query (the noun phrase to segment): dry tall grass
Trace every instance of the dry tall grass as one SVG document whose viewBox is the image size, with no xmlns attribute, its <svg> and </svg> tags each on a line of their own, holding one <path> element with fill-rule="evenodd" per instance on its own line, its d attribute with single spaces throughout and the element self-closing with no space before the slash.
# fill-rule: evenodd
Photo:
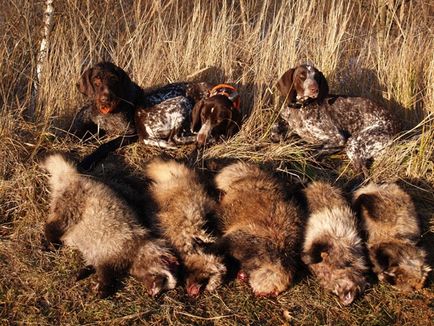
<svg viewBox="0 0 434 326">
<path fill-rule="evenodd" d="M 253 298 L 244 286 L 230 285 L 211 295 L 203 296 L 194 302 L 187 300 L 180 289 L 155 300 L 148 298 L 139 284 L 130 279 L 113 301 L 95 299 L 90 289 L 94 283 L 91 279 L 78 284 L 73 282 L 73 272 L 81 263 L 76 254 L 68 250 L 52 253 L 42 252 L 40 248 L 42 229 L 47 209 L 45 181 L 36 163 L 41 152 L 55 150 L 70 152 L 77 158 L 91 151 L 96 145 L 83 144 L 63 133 L 83 99 L 74 86 L 82 69 L 101 60 L 111 60 L 129 72 L 135 82 L 144 87 L 192 78 L 200 78 L 215 82 L 227 81 L 237 84 L 242 95 L 242 106 L 246 117 L 242 131 L 227 143 L 205 150 L 205 157 L 241 158 L 261 162 L 270 162 L 288 173 L 311 178 L 318 174 L 329 174 L 325 168 L 317 168 L 313 155 L 296 141 L 283 145 L 271 144 L 268 140 L 269 130 L 280 109 L 273 85 L 284 71 L 297 63 L 312 62 L 326 74 L 333 92 L 367 96 L 397 111 L 409 131 L 374 165 L 373 178 L 379 180 L 400 178 L 416 198 L 426 231 L 423 241 L 432 243 L 433 235 L 426 229 L 434 212 L 433 138 L 434 90 L 434 6 L 427 0 L 374 0 L 370 1 L 320 0 L 311 1 L 247 0 L 234 1 L 144 0 L 133 1 L 73 0 L 53 1 L 56 12 L 49 50 L 36 103 L 31 98 L 42 24 L 43 0 L 6 0 L 0 13 L 0 183 L 0 323 L 70 324 L 110 322 L 116 324 L 147 322 L 151 324 L 371 324 L 427 325 L 434 320 L 434 289 L 432 285 L 420 293 L 404 296 L 385 286 L 374 286 L 364 297 L 349 308 L 340 307 L 335 298 L 321 291 L 315 282 L 305 279 L 276 300 Z M 135 175 L 140 175 L 143 160 L 157 152 L 135 144 L 122 151 L 124 163 Z M 343 178 L 351 178 L 351 173 L 342 167 Z M 28 117 L 29 110 L 35 103 L 35 116 Z M 102 175 L 117 172 L 107 166 Z M 189 156 L 180 150 L 175 156 Z"/>
</svg>

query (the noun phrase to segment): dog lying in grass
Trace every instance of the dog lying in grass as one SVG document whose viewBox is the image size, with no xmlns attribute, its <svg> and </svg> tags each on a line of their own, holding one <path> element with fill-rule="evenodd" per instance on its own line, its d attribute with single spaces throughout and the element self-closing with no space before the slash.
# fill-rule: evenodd
<svg viewBox="0 0 434 326">
<path fill-rule="evenodd" d="M 241 126 L 242 119 L 239 94 L 233 86 L 226 84 L 218 84 L 209 91 L 209 96 L 196 103 L 192 111 L 191 126 L 192 132 L 197 132 L 197 145 L 202 146 L 206 140 L 211 138 L 211 141 L 217 141 L 220 137 L 229 138 L 238 132 Z"/>
<path fill-rule="evenodd" d="M 94 133 L 100 131 L 107 133 L 109 135 L 133 135 L 137 132 L 134 123 L 134 114 L 136 106 L 143 101 L 143 90 L 135 83 L 130 78 L 124 70 L 111 62 L 99 62 L 84 71 L 76 85 L 79 91 L 89 99 L 89 103 L 80 109 L 75 119 L 72 129 L 74 133 L 81 137 L 89 132 Z"/>
<path fill-rule="evenodd" d="M 226 271 L 222 256 L 203 251 L 197 243 L 212 243 L 217 239 L 207 231 L 207 217 L 215 212 L 216 204 L 206 193 L 199 181 L 194 171 L 182 164 L 175 161 L 163 161 L 158 159 L 150 162 L 146 169 L 148 176 L 153 182 L 150 188 L 151 194 L 158 206 L 157 221 L 163 235 L 172 245 L 179 255 L 185 267 L 187 292 L 189 296 L 195 297 L 203 290 L 212 291 L 219 286 Z"/>
<path fill-rule="evenodd" d="M 165 241 L 153 237 L 148 230 L 139 225 L 135 212 L 117 194 L 104 184 L 92 178 L 80 175 L 74 166 L 59 154 L 48 156 L 42 165 L 49 173 L 50 197 L 50 211 L 45 226 L 45 236 L 49 242 L 57 244 L 64 244 L 80 251 L 87 265 L 79 274 L 79 279 L 86 277 L 96 271 L 98 278 L 98 292 L 101 297 L 107 297 L 115 292 L 117 278 L 127 272 L 142 282 L 152 296 L 164 290 L 175 288 L 177 280 L 175 274 L 178 263 L 176 258 L 170 251 Z"/>
<path fill-rule="evenodd" d="M 101 62 L 84 71 L 77 84 L 78 89 L 91 101 L 78 112 L 72 128 L 73 132 L 80 137 L 87 135 L 101 132 L 113 136 L 120 136 L 101 145 L 92 153 L 84 158 L 78 167 L 83 170 L 88 170 L 97 162 L 103 159 L 112 151 L 140 140 L 143 144 L 168 149 L 175 149 L 180 145 L 196 143 L 201 147 L 207 138 L 214 140 L 224 137 L 231 137 L 238 131 L 241 124 L 241 116 L 238 92 L 232 86 L 225 84 L 220 84 L 214 87 L 205 82 L 184 82 L 168 84 L 151 90 L 145 91 L 132 81 L 124 70 L 110 62 Z"/>
<path fill-rule="evenodd" d="M 311 272 L 315 275 L 322 287 L 338 296 L 341 303 L 345 305 L 351 304 L 356 297 L 363 292 L 367 284 L 365 277 L 368 270 L 361 238 L 358 233 L 356 218 L 349 205 L 344 198 L 340 190 L 325 182 L 317 181 L 310 184 L 305 190 L 309 211 L 309 215 L 305 230 L 302 258 L 303 262 L 308 265 Z"/>
<path fill-rule="evenodd" d="M 353 166 L 356 171 L 362 171 L 366 178 L 369 174 L 368 169 L 374 158 L 379 155 L 392 140 L 399 130 L 399 123 L 389 110 L 366 98 L 333 95 L 329 95 L 328 83 L 321 71 L 310 65 L 299 65 L 285 72 L 278 82 L 277 87 L 288 105 L 281 113 L 281 119 L 273 127 L 271 134 L 271 139 L 276 142 L 285 137 L 288 129 L 292 130 L 305 141 L 312 144 L 321 146 L 322 151 L 326 152 L 345 151 Z"/>
<path fill-rule="evenodd" d="M 297 207 L 291 202 L 284 201 L 283 193 L 279 186 L 273 178 L 256 166 L 248 163 L 239 162 L 225 167 L 215 176 L 216 187 L 223 192 L 220 208 L 221 227 L 223 231 L 223 237 L 219 240 L 215 250 L 227 253 L 237 260 L 240 264 L 240 271 L 238 275 L 239 279 L 247 279 L 256 296 L 275 296 L 286 290 L 292 284 L 298 263 L 301 238 L 301 221 Z"/>
<path fill-rule="evenodd" d="M 399 289 L 408 292 L 421 289 L 431 268 L 426 263 L 426 251 L 416 245 L 420 237 L 420 230 L 417 220 L 416 210 L 410 196 L 406 193 L 395 183 L 388 183 L 380 185 L 371 183 L 355 191 L 353 200 L 355 208 L 361 217 L 366 235 L 370 259 L 373 265 L 373 269 L 379 280 L 389 283 Z"/>
<path fill-rule="evenodd" d="M 239 103 L 239 95 L 235 88 L 226 84 L 220 84 L 212 88 L 208 83 L 179 83 L 177 84 L 170 84 L 156 91 L 163 94 L 167 88 L 173 88 L 173 92 L 179 92 L 179 96 L 173 97 L 150 107 L 144 106 L 136 110 L 135 120 L 140 140 L 146 144 L 166 148 L 174 148 L 178 145 L 196 143 L 200 146 L 204 144 L 206 139 L 210 137 L 214 141 L 222 137 L 228 138 L 232 136 L 238 131 L 241 124 L 241 115 Z M 185 95 L 181 90 L 185 88 Z"/>
</svg>

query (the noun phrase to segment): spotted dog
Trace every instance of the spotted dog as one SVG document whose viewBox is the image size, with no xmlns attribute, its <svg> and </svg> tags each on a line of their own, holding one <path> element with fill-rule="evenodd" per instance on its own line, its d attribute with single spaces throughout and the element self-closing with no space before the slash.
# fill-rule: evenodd
<svg viewBox="0 0 434 326">
<path fill-rule="evenodd" d="M 209 93 L 209 97 L 198 102 L 193 109 L 192 114 L 192 119 L 191 128 L 192 132 L 197 132 L 197 142 L 199 146 L 203 145 L 209 136 L 211 135 L 212 140 L 216 140 L 220 137 L 223 136 L 228 138 L 234 135 L 240 129 L 242 117 L 240 106 L 240 97 L 238 91 L 233 86 L 226 84 L 219 84 L 212 88 Z"/>
<path fill-rule="evenodd" d="M 195 136 L 190 135 L 189 121 L 192 109 L 195 103 L 203 98 L 208 96 L 208 92 L 211 87 L 208 83 L 203 82 L 191 83 L 186 82 L 184 83 L 174 83 L 159 87 L 146 91 L 141 90 L 140 98 L 129 112 L 128 116 L 132 115 L 133 124 L 128 124 L 134 126 L 134 136 L 128 137 L 121 136 L 101 145 L 92 153 L 83 159 L 78 166 L 82 170 L 88 170 L 97 162 L 102 160 L 111 152 L 119 148 L 130 144 L 140 139 L 146 144 L 166 148 L 175 148 L 174 145 L 191 143 L 195 141 Z M 112 113 L 108 113 L 106 119 L 115 119 Z M 113 121 L 112 125 L 115 126 L 115 120 L 109 120 Z M 122 129 L 124 124 L 117 126 Z"/>
<path fill-rule="evenodd" d="M 137 109 L 135 113 L 135 124 L 138 131 L 139 138 L 144 144 L 166 148 L 176 148 L 176 145 L 180 145 L 194 143 L 196 138 L 190 131 L 190 117 L 195 103 L 208 96 L 208 92 L 211 87 L 208 83 L 203 82 L 201 83 L 179 83 L 167 85 L 145 96 L 146 100 L 145 105 Z"/>
<path fill-rule="evenodd" d="M 190 144 L 196 142 L 200 145 L 204 143 L 206 138 L 211 135 L 215 138 L 222 136 L 232 136 L 238 129 L 241 122 L 240 104 L 238 92 L 232 86 L 225 84 L 220 84 L 212 88 L 208 83 L 180 83 L 169 85 L 146 97 L 149 104 L 155 103 L 151 106 L 145 106 L 136 110 L 135 119 L 140 139 L 143 143 L 164 148 L 174 148 L 178 145 Z"/>
<path fill-rule="evenodd" d="M 319 145 L 327 152 L 339 150 L 344 150 L 356 170 L 361 171 L 367 176 L 369 164 L 391 141 L 399 129 L 397 120 L 390 111 L 367 98 L 330 95 L 327 81 L 321 71 L 310 65 L 300 65 L 285 72 L 278 82 L 277 87 L 288 105 L 281 113 L 281 120 L 273 126 L 271 137 L 272 141 L 278 141 L 286 136 L 286 132 L 289 128 L 308 143 Z"/>
</svg>

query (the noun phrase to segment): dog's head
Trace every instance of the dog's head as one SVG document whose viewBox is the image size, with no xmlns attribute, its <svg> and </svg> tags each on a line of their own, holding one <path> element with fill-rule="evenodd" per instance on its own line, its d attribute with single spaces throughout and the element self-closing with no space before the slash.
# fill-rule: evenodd
<svg viewBox="0 0 434 326">
<path fill-rule="evenodd" d="M 277 87 L 282 95 L 287 99 L 288 103 L 302 103 L 308 100 L 315 100 L 320 102 L 327 96 L 329 91 L 327 81 L 322 73 L 314 67 L 310 65 L 300 65 L 285 72 L 279 80 L 277 84 Z"/>
<path fill-rule="evenodd" d="M 101 62 L 84 71 L 80 79 L 76 85 L 79 91 L 83 94 L 93 99 L 96 106 L 101 113 L 105 114 L 118 111 L 123 107 L 130 107 L 134 102 L 136 94 L 136 86 L 131 80 L 124 70 L 110 62 Z"/>
<path fill-rule="evenodd" d="M 221 136 L 229 137 L 235 134 L 239 129 L 241 122 L 241 113 L 239 109 L 238 95 L 232 99 L 231 97 L 225 94 L 219 93 L 215 95 L 197 102 L 192 111 L 192 119 L 191 128 L 192 132 L 198 132 L 197 138 L 197 142 L 200 146 L 204 144 L 207 138 L 211 135 L 217 138 Z"/>
</svg>

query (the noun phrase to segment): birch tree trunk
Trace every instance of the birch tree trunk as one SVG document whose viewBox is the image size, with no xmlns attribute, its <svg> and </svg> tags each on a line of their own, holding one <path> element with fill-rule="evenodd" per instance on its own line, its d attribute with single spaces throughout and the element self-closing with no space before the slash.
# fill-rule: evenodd
<svg viewBox="0 0 434 326">
<path fill-rule="evenodd" d="M 30 107 L 30 117 L 34 118 L 36 106 L 37 99 L 39 94 L 39 86 L 41 82 L 43 73 L 43 67 L 47 56 L 49 45 L 49 37 L 53 26 L 54 16 L 54 11 L 53 0 L 45 0 L 45 8 L 43 20 L 42 38 L 39 49 L 37 57 L 36 74 L 36 79 L 33 83 L 33 87 L 32 96 Z"/>
</svg>

